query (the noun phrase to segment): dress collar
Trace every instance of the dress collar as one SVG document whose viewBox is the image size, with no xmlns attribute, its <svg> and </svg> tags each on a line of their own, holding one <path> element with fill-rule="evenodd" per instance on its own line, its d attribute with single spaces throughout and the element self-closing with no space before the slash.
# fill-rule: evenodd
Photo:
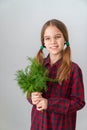
<svg viewBox="0 0 87 130">
<path fill-rule="evenodd" d="M 49 66 L 47 65 L 51 66 L 50 61 L 50 56 L 48 55 L 44 60 L 44 66 Z M 62 62 L 62 58 L 58 60 L 52 65 L 52 66 L 56 65 L 57 66 Z"/>
</svg>

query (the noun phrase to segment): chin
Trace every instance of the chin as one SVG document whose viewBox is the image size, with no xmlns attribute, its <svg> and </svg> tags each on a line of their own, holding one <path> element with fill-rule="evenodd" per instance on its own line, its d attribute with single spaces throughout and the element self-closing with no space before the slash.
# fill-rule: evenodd
<svg viewBox="0 0 87 130">
<path fill-rule="evenodd" d="M 60 53 L 58 52 L 51 52 L 52 55 L 58 55 Z"/>
</svg>

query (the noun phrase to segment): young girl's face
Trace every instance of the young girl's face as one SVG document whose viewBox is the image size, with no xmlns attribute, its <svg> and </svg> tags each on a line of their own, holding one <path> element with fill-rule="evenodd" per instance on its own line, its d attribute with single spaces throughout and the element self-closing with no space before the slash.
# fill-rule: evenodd
<svg viewBox="0 0 87 130">
<path fill-rule="evenodd" d="M 61 31 L 55 26 L 50 25 L 50 26 L 47 27 L 44 33 L 44 44 L 47 49 L 51 55 L 57 55 L 62 53 L 64 46 L 65 40 L 63 35 Z"/>
</svg>

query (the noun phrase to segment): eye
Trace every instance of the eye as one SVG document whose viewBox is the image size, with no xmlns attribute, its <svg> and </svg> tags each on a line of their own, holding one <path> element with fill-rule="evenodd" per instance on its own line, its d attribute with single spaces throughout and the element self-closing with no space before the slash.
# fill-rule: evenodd
<svg viewBox="0 0 87 130">
<path fill-rule="evenodd" d="M 44 38 L 44 40 L 49 41 L 50 39 L 51 38 L 48 37 Z"/>
<path fill-rule="evenodd" d="M 54 37 L 56 38 L 54 39 L 58 39 L 62 37 L 59 35 Z"/>
</svg>

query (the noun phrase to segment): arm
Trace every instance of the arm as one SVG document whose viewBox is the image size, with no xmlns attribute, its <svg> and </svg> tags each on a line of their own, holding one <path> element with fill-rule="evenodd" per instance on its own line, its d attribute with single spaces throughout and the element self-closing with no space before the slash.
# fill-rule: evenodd
<svg viewBox="0 0 87 130">
<path fill-rule="evenodd" d="M 48 106 L 47 110 L 50 111 L 55 111 L 53 112 L 64 114 L 74 112 L 81 109 L 85 105 L 84 98 L 84 88 L 82 74 L 81 70 L 77 65 L 73 68 L 73 72 L 72 73 L 70 86 L 71 88 L 71 93 L 69 98 L 60 98 L 62 97 L 56 98 L 52 98 L 48 99 Z"/>
</svg>

